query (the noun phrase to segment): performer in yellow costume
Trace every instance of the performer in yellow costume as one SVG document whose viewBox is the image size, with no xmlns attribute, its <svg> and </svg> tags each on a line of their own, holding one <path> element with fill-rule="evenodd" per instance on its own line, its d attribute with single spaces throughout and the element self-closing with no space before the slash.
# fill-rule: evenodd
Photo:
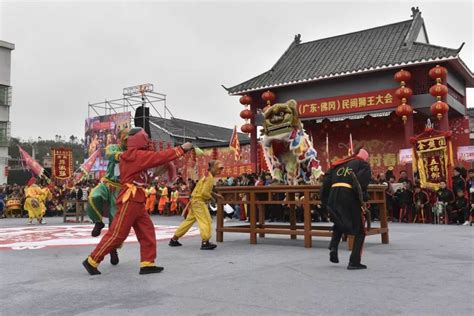
<svg viewBox="0 0 474 316">
<path fill-rule="evenodd" d="M 208 208 L 208 204 L 211 199 L 222 199 L 222 196 L 213 192 L 214 182 L 214 178 L 222 173 L 224 166 L 222 162 L 218 160 L 211 160 L 209 163 L 208 174 L 201 179 L 197 184 L 192 193 L 189 208 L 189 212 L 186 218 L 177 229 L 173 237 L 169 242 L 169 246 L 174 247 L 183 245 L 177 240 L 185 235 L 190 228 L 197 220 L 202 241 L 201 250 L 212 250 L 218 246 L 208 241 L 211 239 L 211 230 L 212 220 Z"/>
<path fill-rule="evenodd" d="M 26 199 L 24 204 L 24 208 L 28 213 L 29 218 L 28 225 L 32 225 L 35 218 L 36 218 L 39 224 L 47 224 L 43 217 L 46 211 L 45 201 L 52 198 L 52 195 L 48 188 L 42 188 L 36 184 L 36 178 L 31 178 L 28 182 L 27 186 L 25 189 L 25 195 Z"/>
</svg>

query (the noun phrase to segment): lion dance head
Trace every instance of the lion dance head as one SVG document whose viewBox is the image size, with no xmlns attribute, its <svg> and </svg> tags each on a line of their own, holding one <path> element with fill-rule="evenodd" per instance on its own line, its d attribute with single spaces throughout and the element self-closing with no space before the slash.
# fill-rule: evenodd
<svg viewBox="0 0 474 316">
<path fill-rule="evenodd" d="M 277 103 L 265 109 L 261 143 L 263 148 L 266 161 L 273 178 L 287 184 L 294 185 L 303 183 L 310 184 L 314 184 L 322 173 L 321 167 L 317 158 L 317 153 L 308 135 L 303 129 L 303 125 L 298 117 L 297 104 L 295 100 L 290 100 L 285 103 Z"/>
</svg>

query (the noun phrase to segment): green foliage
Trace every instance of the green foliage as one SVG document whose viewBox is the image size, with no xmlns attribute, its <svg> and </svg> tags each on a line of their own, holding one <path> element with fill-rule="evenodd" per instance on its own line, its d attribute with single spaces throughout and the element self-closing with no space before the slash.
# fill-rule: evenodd
<svg viewBox="0 0 474 316">
<path fill-rule="evenodd" d="M 71 148 L 73 152 L 73 157 L 74 165 L 78 160 L 79 165 L 83 163 L 84 159 L 84 151 L 82 143 L 78 141 L 78 138 L 73 135 L 67 140 L 62 138 L 55 137 L 58 140 L 41 140 L 34 142 L 21 141 L 20 139 L 11 137 L 9 147 L 9 156 L 13 159 L 19 159 L 20 157 L 18 146 L 19 145 L 24 149 L 31 155 L 32 154 L 33 146 L 35 147 L 35 157 L 38 162 L 42 164 L 44 157 L 51 153 L 51 148 Z"/>
</svg>

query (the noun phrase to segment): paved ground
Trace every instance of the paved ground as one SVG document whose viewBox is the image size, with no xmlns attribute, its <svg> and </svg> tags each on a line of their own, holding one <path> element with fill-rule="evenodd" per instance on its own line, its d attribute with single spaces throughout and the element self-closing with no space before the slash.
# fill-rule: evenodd
<svg viewBox="0 0 474 316">
<path fill-rule="evenodd" d="M 0 314 L 6 315 L 282 315 L 473 315 L 472 294 L 474 290 L 474 227 L 392 224 L 390 245 L 382 245 L 378 236 L 369 237 L 366 244 L 363 260 L 370 268 L 365 271 L 347 271 L 346 266 L 349 255 L 345 245 L 341 247 L 339 266 L 328 262 L 327 239 L 315 239 L 312 250 L 303 248 L 302 240 L 292 241 L 283 236 L 259 239 L 259 245 L 249 245 L 247 235 L 225 234 L 225 242 L 214 251 L 199 251 L 199 236 L 183 240 L 184 246 L 180 248 L 171 248 L 159 241 L 158 263 L 166 268 L 162 274 L 144 276 L 138 275 L 138 243 L 127 244 L 120 252 L 121 261 L 118 266 L 111 266 L 106 260 L 100 267 L 103 275 L 91 277 L 82 267 L 81 263 L 93 246 L 58 247 L 29 250 L 0 250 L 1 279 Z M 0 228 L 25 226 L 25 219 L 1 219 Z M 178 225 L 178 218 L 152 217 L 157 225 Z M 60 225 L 60 218 L 54 218 L 45 226 Z"/>
</svg>

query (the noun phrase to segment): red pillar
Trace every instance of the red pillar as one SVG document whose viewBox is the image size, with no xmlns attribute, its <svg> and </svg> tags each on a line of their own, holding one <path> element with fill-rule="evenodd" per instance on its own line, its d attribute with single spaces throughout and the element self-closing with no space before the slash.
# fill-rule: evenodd
<svg viewBox="0 0 474 316">
<path fill-rule="evenodd" d="M 250 161 L 254 167 L 255 172 L 259 171 L 258 170 L 257 161 L 257 128 L 255 125 L 255 115 L 257 112 L 257 107 L 255 103 L 251 103 L 250 109 L 254 114 L 250 122 L 254 127 L 254 129 L 251 133 L 250 138 L 251 136 L 251 142 L 250 144 L 251 148 L 250 157 Z"/>
<path fill-rule="evenodd" d="M 407 120 L 404 125 L 405 139 L 405 148 L 411 148 L 412 146 L 411 141 L 410 143 L 410 138 L 414 136 L 414 125 L 413 114 L 408 116 L 407 115 Z M 414 171 L 412 165 L 412 163 L 408 163 L 405 168 L 409 176 L 411 175 L 412 180 L 414 180 Z"/>
<path fill-rule="evenodd" d="M 448 113 L 446 113 L 439 122 L 439 124 L 440 130 L 444 131 L 448 131 L 449 129 L 449 122 Z"/>
<path fill-rule="evenodd" d="M 409 116 L 407 116 L 407 120 L 404 125 L 405 139 L 405 148 L 409 148 L 411 147 L 410 138 L 414 136 L 414 131 L 413 114 Z"/>
</svg>

